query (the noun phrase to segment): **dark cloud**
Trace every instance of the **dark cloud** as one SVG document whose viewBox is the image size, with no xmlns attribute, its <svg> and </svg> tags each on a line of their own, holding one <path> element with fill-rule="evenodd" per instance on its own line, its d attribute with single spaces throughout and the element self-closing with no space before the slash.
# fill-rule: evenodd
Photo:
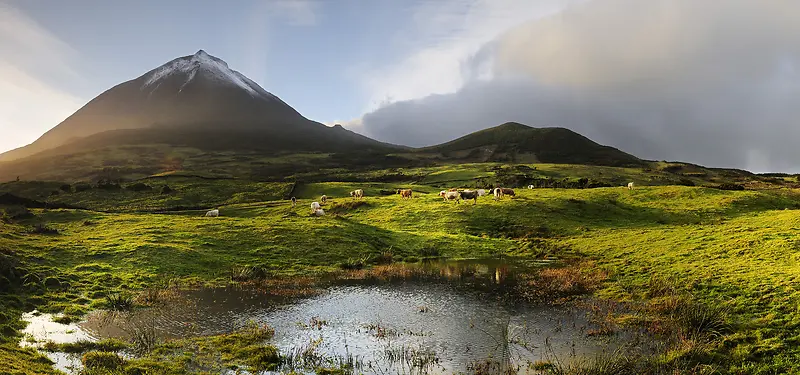
<svg viewBox="0 0 800 375">
<path fill-rule="evenodd" d="M 777 0 L 752 1 L 742 0 L 593 0 L 557 15 L 515 28 L 488 45 L 461 69 L 468 83 L 456 93 L 391 104 L 363 117 L 364 133 L 385 141 L 417 146 L 440 143 L 471 132 L 511 120 L 535 126 L 565 126 L 596 140 L 644 158 L 689 161 L 711 166 L 744 168 L 759 171 L 773 170 L 800 171 L 800 148 L 795 145 L 800 136 L 800 2 Z M 492 66 L 491 78 L 486 78 L 486 65 Z"/>
</svg>

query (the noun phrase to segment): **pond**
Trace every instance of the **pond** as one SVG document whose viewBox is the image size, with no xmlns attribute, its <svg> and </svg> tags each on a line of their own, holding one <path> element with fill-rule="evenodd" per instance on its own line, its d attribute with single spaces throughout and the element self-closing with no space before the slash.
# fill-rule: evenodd
<svg viewBox="0 0 800 375">
<path fill-rule="evenodd" d="M 494 366 L 517 368 L 521 372 L 538 361 L 558 361 L 568 363 L 625 348 L 643 350 L 642 338 L 633 332 L 622 332 L 606 337 L 589 337 L 588 332 L 593 328 L 588 311 L 574 307 L 532 304 L 519 301 L 514 295 L 518 269 L 511 263 L 492 261 L 428 262 L 400 272 L 395 271 L 379 277 L 364 277 L 334 282 L 321 293 L 303 297 L 289 297 L 273 294 L 262 288 L 229 287 L 182 291 L 181 303 L 170 303 L 167 308 L 143 309 L 121 315 L 98 312 L 90 314 L 85 321 L 69 328 L 77 338 L 127 338 L 137 330 L 148 329 L 162 339 L 190 337 L 231 332 L 253 321 L 267 324 L 276 330 L 272 341 L 291 360 L 285 366 L 299 370 L 345 362 L 355 364 L 359 372 L 370 374 L 405 373 L 447 373 L 468 372 L 490 359 Z M 68 366 L 63 355 L 55 358 L 62 369 Z M 28 330 L 36 332 L 33 323 Z"/>
</svg>

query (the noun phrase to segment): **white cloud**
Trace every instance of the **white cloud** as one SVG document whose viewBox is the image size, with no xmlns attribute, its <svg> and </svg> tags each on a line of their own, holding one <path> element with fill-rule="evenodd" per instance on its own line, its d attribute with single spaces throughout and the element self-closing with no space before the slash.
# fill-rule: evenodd
<svg viewBox="0 0 800 375">
<path fill-rule="evenodd" d="M 413 23 L 405 30 L 401 30 L 394 41 L 394 47 L 408 52 L 406 57 L 391 66 L 378 66 L 367 69 L 361 81 L 369 97 L 367 112 L 394 102 L 420 98 L 428 95 L 457 92 L 473 75 L 486 79 L 491 78 L 491 72 L 484 66 L 477 69 L 465 65 L 484 45 L 512 27 L 524 22 L 555 13 L 578 0 L 442 0 L 419 2 L 413 10 Z"/>
<path fill-rule="evenodd" d="M 800 149 L 795 144 L 800 135 L 797 125 L 800 109 L 800 2 L 777 0 L 752 1 L 746 0 L 594 0 L 566 9 L 555 16 L 526 22 L 485 45 L 467 66 L 490 66 L 491 74 L 484 74 L 484 80 L 472 78 L 454 92 L 398 102 L 364 115 L 364 132 L 385 142 L 418 145 L 438 143 L 469 132 L 512 120 L 535 126 L 564 126 L 594 139 L 646 158 L 689 161 L 714 166 L 749 168 L 757 171 L 772 170 L 799 171 L 794 161 L 800 159 Z"/>
<path fill-rule="evenodd" d="M 33 141 L 77 110 L 84 101 L 50 83 L 54 81 L 81 79 L 70 63 L 77 56 L 77 52 L 22 12 L 6 4 L 0 3 L 0 50 L 12 52 L 0 54 L 0 129 L 3 135 L 0 139 L 0 152 L 22 146 Z"/>
<path fill-rule="evenodd" d="M 363 135 L 368 135 L 364 133 L 365 130 L 363 126 L 363 122 L 362 118 L 356 118 L 349 120 L 336 120 L 323 123 L 327 126 L 331 127 L 338 124 L 342 126 L 347 129 Z"/>
</svg>

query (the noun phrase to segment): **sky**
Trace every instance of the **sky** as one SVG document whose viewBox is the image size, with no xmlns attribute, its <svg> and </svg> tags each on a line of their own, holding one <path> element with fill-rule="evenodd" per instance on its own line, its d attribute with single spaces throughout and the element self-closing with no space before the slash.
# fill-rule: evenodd
<svg viewBox="0 0 800 375">
<path fill-rule="evenodd" d="M 0 0 L 0 152 L 28 144 L 105 90 L 136 77 L 176 57 L 190 55 L 200 49 L 222 59 L 309 118 L 330 125 L 336 123 L 382 141 L 413 146 L 432 145 L 511 120 L 538 127 L 555 126 L 570 128 L 596 141 L 651 160 L 679 160 L 710 166 L 765 171 L 800 172 L 800 77 L 800 2 L 792 0 L 390 0 L 238 0 L 234 2 L 188 0 L 123 2 L 99 0 Z"/>
</svg>

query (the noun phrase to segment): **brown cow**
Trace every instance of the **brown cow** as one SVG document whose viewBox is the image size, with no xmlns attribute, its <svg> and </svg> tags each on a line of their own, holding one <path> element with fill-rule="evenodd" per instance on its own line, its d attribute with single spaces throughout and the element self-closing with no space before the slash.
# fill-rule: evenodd
<svg viewBox="0 0 800 375">
<path fill-rule="evenodd" d="M 513 189 L 506 188 L 502 188 L 503 194 L 504 195 L 515 196 L 515 193 Z"/>
<path fill-rule="evenodd" d="M 410 199 L 412 198 L 412 189 L 402 189 L 398 190 L 398 192 L 403 199 L 407 198 Z"/>
</svg>

